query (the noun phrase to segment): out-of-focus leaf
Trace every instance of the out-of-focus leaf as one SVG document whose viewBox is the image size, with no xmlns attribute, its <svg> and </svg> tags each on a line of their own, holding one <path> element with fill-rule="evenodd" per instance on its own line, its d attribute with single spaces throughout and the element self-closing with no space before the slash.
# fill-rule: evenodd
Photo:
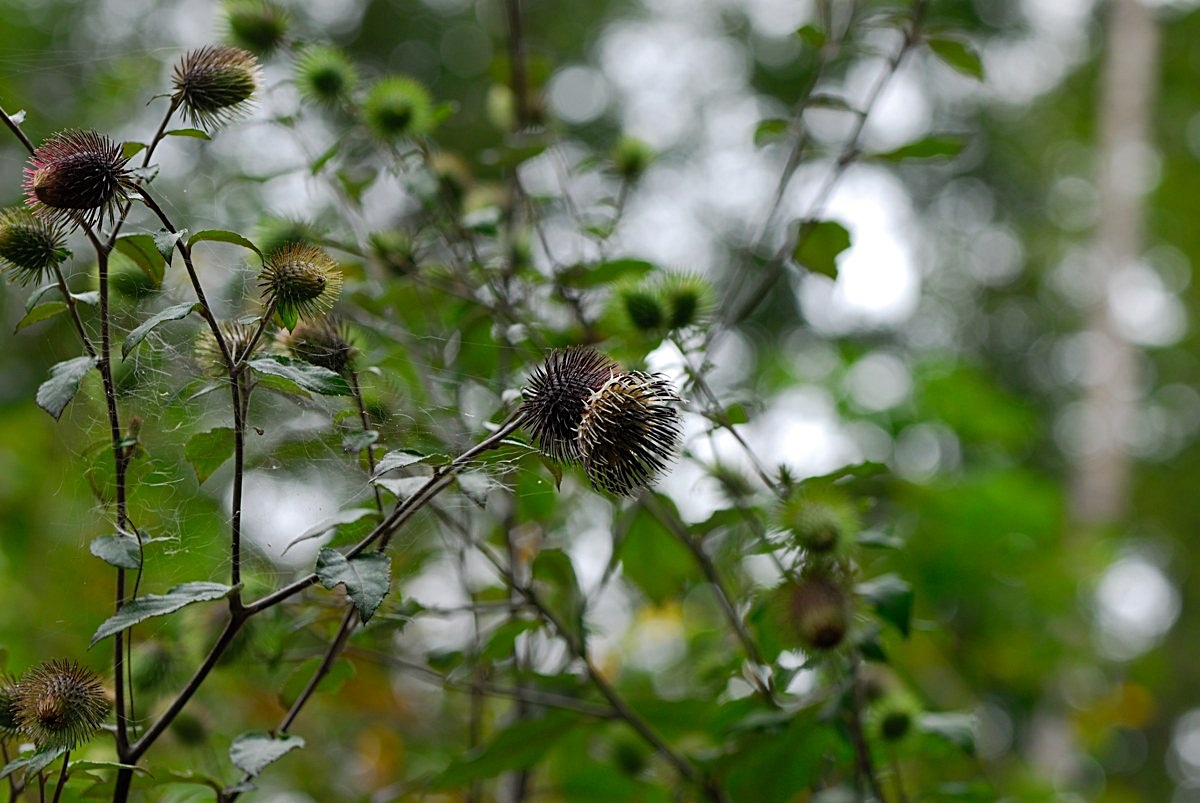
<svg viewBox="0 0 1200 803">
<path fill-rule="evenodd" d="M 916 725 L 919 731 L 948 740 L 969 754 L 973 754 L 975 747 L 974 737 L 976 721 L 975 716 L 969 713 L 949 712 L 951 713 L 924 713 L 917 718 Z"/>
<path fill-rule="evenodd" d="M 123 158 L 128 159 L 147 148 L 145 143 L 134 141 L 126 141 L 121 144 L 121 152 Z"/>
<path fill-rule="evenodd" d="M 688 547 L 680 543 L 671 533 L 649 510 L 639 506 L 613 557 L 621 562 L 623 574 L 657 605 L 681 595 L 687 586 L 699 576 L 695 561 Z M 659 503 L 674 511 L 674 505 L 668 498 L 658 495 Z"/>
<path fill-rule="evenodd" d="M 532 577 L 542 596 L 559 616 L 575 638 L 582 637 L 584 601 L 571 560 L 568 555 L 560 549 L 547 549 L 540 552 L 534 560 L 532 566 Z"/>
<path fill-rule="evenodd" d="M 818 50 L 824 46 L 826 41 L 826 33 L 820 29 L 810 24 L 806 24 L 798 29 L 794 34 L 799 38 L 807 45 L 814 50 Z"/>
<path fill-rule="evenodd" d="M 430 782 L 431 789 L 445 789 L 465 784 L 475 780 L 493 777 L 505 772 L 527 769 L 535 764 L 568 733 L 580 723 L 577 717 L 564 712 L 552 712 L 541 718 L 520 720 L 499 733 L 482 747 L 454 761 Z"/>
<path fill-rule="evenodd" d="M 642 260 L 628 259 L 619 259 L 592 265 L 578 264 L 559 273 L 557 278 L 560 285 L 579 288 L 592 288 L 607 285 L 618 281 L 642 278 L 655 270 L 655 266 L 651 263 Z"/>
<path fill-rule="evenodd" d="M 229 758 L 237 768 L 250 775 L 255 775 L 290 751 L 303 747 L 305 743 L 303 738 L 289 734 L 275 736 L 265 733 L 247 733 L 236 737 L 229 748 Z"/>
<path fill-rule="evenodd" d="M 961 136 L 949 134 L 934 134 L 887 152 L 876 154 L 875 158 L 890 161 L 899 161 L 911 158 L 918 158 L 922 159 L 943 157 L 948 158 L 956 156 L 966 147 L 966 140 Z"/>
<path fill-rule="evenodd" d="M 911 585 L 895 574 L 886 574 L 856 585 L 856 592 L 870 602 L 879 616 L 885 621 L 893 625 L 906 637 L 909 633 L 914 595 Z"/>
<path fill-rule="evenodd" d="M 972 46 L 959 39 L 938 36 L 926 38 L 927 43 L 931 51 L 942 61 L 955 70 L 978 80 L 982 80 L 984 75 L 982 62 L 979 55 Z"/>
<path fill-rule="evenodd" d="M 132 260 L 151 280 L 155 287 L 161 287 L 167 263 L 155 242 L 154 236 L 143 233 L 122 234 L 114 244 L 115 249 Z"/>
<path fill-rule="evenodd" d="M 774 118 L 761 121 L 756 127 L 754 132 L 753 141 L 755 146 L 760 146 L 774 140 L 781 138 L 787 133 L 789 126 L 788 120 Z"/>
<path fill-rule="evenodd" d="M 378 439 L 380 433 L 376 430 L 356 430 L 345 435 L 342 440 L 342 450 L 348 454 L 353 454 L 364 451 L 372 446 Z"/>
<path fill-rule="evenodd" d="M 133 626 L 150 618 L 171 614 L 193 603 L 215 600 L 225 598 L 235 591 L 236 587 L 208 582 L 190 582 L 175 586 L 162 595 L 144 595 L 125 604 L 120 610 L 101 625 L 93 636 L 89 646 L 93 646 L 102 639 Z"/>
<path fill-rule="evenodd" d="M 211 136 L 203 130 L 192 128 L 181 128 L 179 129 L 174 129 L 164 132 L 164 136 L 172 136 L 194 138 L 205 140 L 211 140 Z"/>
<path fill-rule="evenodd" d="M 281 708 L 289 709 L 298 698 L 322 662 L 322 656 L 315 656 L 300 663 L 290 674 L 280 690 L 278 698 Z M 354 665 L 345 659 L 335 661 L 317 685 L 316 692 L 333 693 L 337 691 L 349 680 L 355 676 Z"/>
<path fill-rule="evenodd" d="M 202 484 L 218 468 L 233 455 L 235 447 L 234 431 L 227 427 L 219 427 L 208 431 L 195 434 L 185 444 L 185 457 L 192 466 L 198 481 Z"/>
<path fill-rule="evenodd" d="M 50 369 L 51 377 L 40 385 L 36 394 L 36 404 L 56 419 L 60 418 L 63 411 L 76 394 L 83 378 L 96 364 L 96 358 L 89 356 L 84 356 L 58 363 Z"/>
<path fill-rule="evenodd" d="M 504 622 L 494 631 L 481 651 L 479 657 L 480 662 L 495 662 L 511 657 L 514 653 L 516 639 L 523 633 L 537 629 L 540 625 L 536 620 L 524 619 L 515 619 Z"/>
<path fill-rule="evenodd" d="M 838 222 L 809 220 L 799 223 L 797 235 L 797 243 L 793 251 L 794 260 L 811 271 L 836 279 L 837 275 L 836 257 L 851 246 L 850 232 Z"/>
<path fill-rule="evenodd" d="M 348 594 L 358 610 L 361 620 L 366 624 L 390 590 L 391 578 L 391 560 L 388 555 L 377 552 L 364 553 L 349 559 L 336 550 L 325 548 L 320 551 L 314 570 L 325 589 L 331 589 L 340 584 L 344 585 Z"/>
</svg>

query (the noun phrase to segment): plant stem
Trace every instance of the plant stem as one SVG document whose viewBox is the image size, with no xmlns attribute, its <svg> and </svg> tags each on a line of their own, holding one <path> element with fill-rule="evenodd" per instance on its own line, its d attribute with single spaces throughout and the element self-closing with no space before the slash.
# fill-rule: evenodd
<svg viewBox="0 0 1200 803">
<path fill-rule="evenodd" d="M 52 803 L 59 803 L 64 786 L 68 779 L 68 767 L 70 755 L 70 749 L 64 752 L 62 759 L 62 765 L 52 801 Z"/>
<path fill-rule="evenodd" d="M 864 706 L 863 685 L 860 681 L 861 656 L 855 653 L 851 658 L 848 698 L 849 703 L 846 713 L 847 723 L 856 758 L 856 774 L 861 780 L 865 780 L 877 800 L 883 803 L 887 800 L 874 768 L 869 746 L 862 723 L 861 712 Z"/>
</svg>

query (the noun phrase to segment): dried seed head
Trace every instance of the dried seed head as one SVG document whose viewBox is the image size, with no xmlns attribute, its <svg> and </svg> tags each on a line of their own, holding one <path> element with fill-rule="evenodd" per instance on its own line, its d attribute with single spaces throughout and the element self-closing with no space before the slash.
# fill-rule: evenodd
<svg viewBox="0 0 1200 803">
<path fill-rule="evenodd" d="M 11 208 L 0 211 L 0 267 L 19 284 L 25 285 L 33 281 L 41 281 L 60 263 L 68 256 L 61 226 L 54 221 L 32 215 L 27 209 Z"/>
<path fill-rule="evenodd" d="M 42 749 L 63 747 L 70 749 L 92 737 L 99 729 L 109 709 L 109 702 L 99 677 L 89 669 L 73 661 L 54 660 L 39 665 L 31 670 L 16 684 L 14 698 L 17 719 L 21 732 L 31 739 Z"/>
<path fill-rule="evenodd" d="M 173 71 L 173 102 L 183 107 L 196 127 L 211 129 L 235 119 L 247 109 L 249 100 L 260 85 L 261 70 L 255 57 L 247 51 L 228 46 L 212 45 L 188 52 Z"/>
<path fill-rule="evenodd" d="M 594 487 L 619 495 L 628 495 L 652 482 L 675 456 L 681 446 L 681 421 L 676 405 L 680 398 L 667 378 L 659 374 L 632 372 L 612 377 L 587 400 L 578 430 L 579 447 L 585 470 Z"/>
<path fill-rule="evenodd" d="M 353 65 L 342 51 L 328 46 L 314 46 L 304 51 L 296 64 L 295 73 L 297 84 L 302 94 L 313 101 L 328 105 L 335 105 L 347 99 L 357 83 L 358 77 Z"/>
<path fill-rule="evenodd" d="M 300 323 L 296 328 L 282 337 L 281 342 L 284 348 L 294 357 L 343 375 L 351 371 L 357 351 L 351 342 L 349 333 L 345 326 L 335 319 L 323 318 L 310 322 Z"/>
<path fill-rule="evenodd" d="M 851 615 L 849 599 L 845 591 L 830 577 L 812 576 L 784 586 L 785 616 L 791 631 L 808 647 L 821 650 L 833 649 L 842 642 L 849 628 Z"/>
<path fill-rule="evenodd" d="M 273 306 L 288 329 L 294 329 L 299 319 L 311 320 L 326 315 L 341 292 L 342 275 L 335 260 L 319 247 L 308 244 L 292 244 L 274 253 L 268 260 L 258 279 L 264 303 Z"/>
<path fill-rule="evenodd" d="M 16 695 L 17 679 L 5 673 L 0 673 L 0 741 L 18 736 L 20 726 L 17 714 L 16 701 Z"/>
<path fill-rule="evenodd" d="M 27 205 L 36 214 L 56 222 L 90 225 L 112 217 L 117 206 L 128 200 L 132 179 L 119 145 L 94 131 L 66 130 L 52 136 L 34 151 L 25 170 L 24 187 Z"/>
<path fill-rule="evenodd" d="M 559 462 L 574 462 L 581 458 L 578 440 L 578 431 L 588 399 L 619 371 L 619 366 L 609 358 L 590 348 L 568 348 L 553 352 L 542 366 L 535 370 L 522 392 L 524 426 L 543 453 Z"/>
<path fill-rule="evenodd" d="M 211 330 L 206 327 L 199 333 L 194 350 L 194 356 L 201 369 L 206 375 L 217 376 L 227 376 L 228 367 L 219 345 Z M 257 327 L 233 322 L 225 321 L 218 324 L 231 356 L 235 360 L 245 353 L 257 331 Z"/>
<path fill-rule="evenodd" d="M 262 0 L 227 0 L 222 4 L 227 23 L 229 38 L 244 49 L 262 56 L 267 56 L 283 44 L 286 35 L 289 19 L 286 11 L 273 3 Z"/>
<path fill-rule="evenodd" d="M 388 142 L 407 136 L 418 136 L 429 133 L 433 126 L 434 118 L 432 102 L 426 89 L 414 80 L 401 76 L 391 76 L 381 80 L 371 87 L 363 103 L 363 115 L 367 126 L 379 138 Z"/>
</svg>

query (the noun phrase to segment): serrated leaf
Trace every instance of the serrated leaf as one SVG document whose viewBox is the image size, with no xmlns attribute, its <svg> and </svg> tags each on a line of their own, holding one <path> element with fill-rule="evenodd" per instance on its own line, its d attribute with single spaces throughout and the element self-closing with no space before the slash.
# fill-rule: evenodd
<svg viewBox="0 0 1200 803">
<path fill-rule="evenodd" d="M 368 429 L 351 432 L 345 435 L 342 440 L 342 450 L 348 454 L 354 454 L 365 450 L 371 447 L 378 439 L 380 432 Z"/>
<path fill-rule="evenodd" d="M 127 629 L 148 619 L 171 614 L 191 604 L 225 598 L 231 594 L 237 587 L 208 582 L 190 582 L 175 586 L 162 595 L 145 595 L 128 602 L 115 614 L 103 623 L 92 637 L 89 648 L 104 638 Z"/>
<path fill-rule="evenodd" d="M 49 301 L 32 308 L 16 325 L 14 332 L 19 332 L 29 326 L 56 316 L 66 311 L 69 306 L 63 301 Z"/>
<path fill-rule="evenodd" d="M 302 361 L 280 356 L 269 356 L 252 360 L 249 364 L 252 369 L 261 373 L 286 379 L 306 390 L 323 395 L 339 396 L 351 394 L 351 390 L 345 379 L 337 373 L 326 368 Z"/>
<path fill-rule="evenodd" d="M 407 450 L 393 450 L 385 454 L 376 464 L 375 470 L 372 476 L 372 480 L 376 479 L 389 472 L 397 469 L 421 463 L 429 459 L 429 455 Z"/>
<path fill-rule="evenodd" d="M 137 539 L 129 535 L 118 534 L 97 537 L 90 543 L 90 553 L 96 557 L 115 567 L 133 570 L 139 569 L 141 562 L 141 550 Z"/>
<path fill-rule="evenodd" d="M 145 143 L 134 141 L 124 141 L 121 146 L 121 151 L 123 159 L 129 159 L 138 153 L 148 148 Z"/>
<path fill-rule="evenodd" d="M 257 775 L 268 766 L 292 750 L 305 747 L 305 740 L 298 736 L 287 734 L 276 736 L 266 733 L 245 733 L 234 739 L 229 750 L 229 758 L 237 768 L 249 775 Z"/>
<path fill-rule="evenodd" d="M 754 146 L 760 146 L 770 141 L 781 138 L 787 133 L 789 126 L 789 122 L 784 119 L 767 119 L 762 121 L 756 126 L 753 137 Z"/>
<path fill-rule="evenodd" d="M 877 614 L 885 621 L 893 625 L 906 637 L 909 633 L 914 594 L 910 584 L 895 574 L 886 574 L 858 584 L 856 588 L 857 593 L 872 603 Z"/>
<path fill-rule="evenodd" d="M 838 222 L 809 220 L 800 223 L 797 235 L 797 243 L 793 251 L 794 260 L 811 271 L 836 279 L 837 275 L 837 256 L 851 246 L 850 232 Z"/>
<path fill-rule="evenodd" d="M 454 761 L 439 775 L 432 780 L 431 787 L 436 790 L 460 786 L 478 779 L 489 778 L 505 772 L 526 769 L 533 766 L 567 735 L 580 721 L 578 717 L 562 712 L 552 712 L 541 718 L 520 720 L 499 733 L 487 744 Z"/>
<path fill-rule="evenodd" d="M 188 249 L 200 242 L 222 242 L 237 245 L 252 251 L 259 256 L 260 260 L 264 258 L 262 252 L 250 240 L 235 232 L 226 230 L 212 229 L 197 232 L 189 237 L 187 243 Z"/>
<path fill-rule="evenodd" d="M 603 286 L 619 281 L 632 280 L 644 277 L 656 269 L 653 264 L 642 260 L 622 259 L 605 262 L 594 265 L 575 265 L 559 273 L 557 279 L 560 285 L 584 289 Z"/>
<path fill-rule="evenodd" d="M 96 358 L 89 356 L 84 356 L 58 363 L 50 369 L 51 378 L 40 384 L 36 394 L 36 404 L 58 420 L 66 406 L 74 397 L 84 376 L 96 365 Z"/>
<path fill-rule="evenodd" d="M 192 312 L 200 309 L 200 304 L 196 302 L 190 302 L 169 307 L 157 313 L 130 332 L 123 343 L 121 351 L 122 359 L 127 358 L 130 352 L 142 342 L 152 329 L 164 322 L 168 321 L 179 320 L 186 317 Z"/>
<path fill-rule="evenodd" d="M 917 718 L 916 725 L 919 731 L 946 739 L 959 747 L 969 754 L 973 754 L 975 747 L 974 733 L 975 729 L 975 715 L 968 713 L 924 713 Z"/>
<path fill-rule="evenodd" d="M 12 760 L 0 770 L 0 781 L 15 772 L 23 770 L 28 778 L 35 776 L 68 751 L 64 746 L 53 749 L 35 752 L 30 755 L 21 756 Z"/>
<path fill-rule="evenodd" d="M 174 129 L 164 132 L 164 136 L 173 136 L 195 138 L 205 140 L 211 140 L 211 136 L 203 130 L 192 128 L 181 128 L 179 129 Z"/>
<path fill-rule="evenodd" d="M 163 230 L 153 235 L 155 246 L 167 265 L 171 265 L 173 253 L 179 240 L 186 235 L 187 229 L 175 232 L 171 232 Z"/>
<path fill-rule="evenodd" d="M 155 287 L 161 286 L 165 272 L 166 262 L 157 247 L 153 236 L 145 233 L 122 234 L 114 244 L 115 249 L 135 262 L 153 283 Z"/>
<path fill-rule="evenodd" d="M 926 41 L 932 52 L 942 61 L 956 71 L 982 81 L 984 76 L 982 61 L 979 55 L 971 45 L 959 39 L 944 37 L 929 37 Z"/>
<path fill-rule="evenodd" d="M 190 438 L 185 446 L 185 457 L 192 466 L 198 480 L 201 484 L 227 460 L 234 454 L 235 442 L 233 429 L 226 427 L 219 427 L 208 431 L 195 434 Z"/>
<path fill-rule="evenodd" d="M 319 537 L 342 524 L 352 523 L 365 517 L 377 515 L 378 511 L 372 508 L 353 508 L 341 511 L 313 526 L 287 544 L 282 554 L 286 554 L 289 549 L 299 543 Z"/>
<path fill-rule="evenodd" d="M 911 158 L 950 158 L 959 154 L 967 143 L 961 136 L 941 134 L 926 137 L 888 152 L 877 154 L 875 158 L 890 161 L 899 161 Z"/>
<path fill-rule="evenodd" d="M 366 623 L 389 592 L 391 580 L 391 561 L 387 555 L 377 552 L 362 554 L 350 559 L 335 550 L 326 548 L 319 553 L 315 571 L 325 589 L 331 589 L 340 584 L 344 585 L 348 594 L 358 610 L 361 620 Z"/>
</svg>

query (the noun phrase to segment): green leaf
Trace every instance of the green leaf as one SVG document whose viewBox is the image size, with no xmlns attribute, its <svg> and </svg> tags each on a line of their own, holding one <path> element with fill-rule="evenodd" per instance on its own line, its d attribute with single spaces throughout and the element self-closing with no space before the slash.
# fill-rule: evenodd
<svg viewBox="0 0 1200 803">
<path fill-rule="evenodd" d="M 60 747 L 49 750 L 39 751 L 13 759 L 0 770 L 0 781 L 15 772 L 23 770 L 27 778 L 36 776 L 43 770 L 68 751 L 66 747 Z"/>
<path fill-rule="evenodd" d="M 378 440 L 380 433 L 375 430 L 358 430 L 349 433 L 344 436 L 342 440 L 342 450 L 348 454 L 354 454 L 365 450 L 369 448 Z"/>
<path fill-rule="evenodd" d="M 237 245 L 250 250 L 259 256 L 260 260 L 264 259 L 262 252 L 250 240 L 235 232 L 226 230 L 213 229 L 209 230 L 203 230 L 191 235 L 187 242 L 188 249 L 200 242 L 222 242 Z"/>
<path fill-rule="evenodd" d="M 51 283 L 39 287 L 32 291 L 25 303 L 24 308 L 26 312 L 30 311 L 41 302 L 48 295 L 56 292 L 60 292 L 60 286 L 56 283 Z"/>
<path fill-rule="evenodd" d="M 192 466 L 198 482 L 202 484 L 218 468 L 233 455 L 235 444 L 234 431 L 228 427 L 220 427 L 193 435 L 185 445 L 185 457 Z"/>
<path fill-rule="evenodd" d="M 544 549 L 536 556 L 532 565 L 532 577 L 551 610 L 555 611 L 573 636 L 577 638 L 582 637 L 583 629 L 584 597 L 579 587 L 575 571 L 568 555 L 560 549 Z"/>
<path fill-rule="evenodd" d="M 884 153 L 876 154 L 875 158 L 890 161 L 898 161 L 911 158 L 937 158 L 941 157 L 950 158 L 959 154 L 967 144 L 962 136 L 943 134 L 929 136 Z"/>
<path fill-rule="evenodd" d="M 375 470 L 372 476 L 372 481 L 389 472 L 397 469 L 421 463 L 429 460 L 431 456 L 407 450 L 393 450 L 385 454 L 376 464 Z"/>
<path fill-rule="evenodd" d="M 115 614 L 103 623 L 92 637 L 89 647 L 107 637 L 131 627 L 150 618 L 171 614 L 193 603 L 215 600 L 225 598 L 235 591 L 236 587 L 208 582 L 189 582 L 174 587 L 161 595 L 145 595 L 128 602 Z"/>
<path fill-rule="evenodd" d="M 123 770 L 129 770 L 145 776 L 151 776 L 151 773 L 144 767 L 112 761 L 83 759 L 75 761 L 70 761 L 69 770 L 73 773 L 77 771 L 85 772 L 89 770 L 102 770 L 106 769 Z"/>
<path fill-rule="evenodd" d="M 755 146 L 760 146 L 770 141 L 781 138 L 787 133 L 789 126 L 789 122 L 784 119 L 767 119 L 760 122 L 757 126 L 754 133 L 753 140 Z"/>
<path fill-rule="evenodd" d="M 975 715 L 968 713 L 925 713 L 920 715 L 916 722 L 917 729 L 922 732 L 940 737 L 956 745 L 968 754 L 973 754 L 975 747 L 974 735 L 975 727 Z"/>
<path fill-rule="evenodd" d="M 379 512 L 372 508 L 351 508 L 342 511 L 314 525 L 291 541 L 285 548 L 282 554 L 286 554 L 288 550 L 299 543 L 320 537 L 341 525 L 353 523 L 369 516 L 377 516 Z"/>
<path fill-rule="evenodd" d="M 257 775 L 268 766 L 292 750 L 305 747 L 304 738 L 289 734 L 276 736 L 266 733 L 245 733 L 234 739 L 229 750 L 229 756 L 233 764 L 246 774 Z"/>
<path fill-rule="evenodd" d="M 475 780 L 493 777 L 505 772 L 527 769 L 535 765 L 580 722 L 577 717 L 565 712 L 552 712 L 541 718 L 520 720 L 497 734 L 490 742 L 453 762 L 430 783 L 434 790 L 461 786 Z"/>
<path fill-rule="evenodd" d="M 929 37 L 926 41 L 932 52 L 942 61 L 955 70 L 978 80 L 982 80 L 984 76 L 982 63 L 980 57 L 971 45 L 959 39 L 943 37 Z"/>
<path fill-rule="evenodd" d="M 66 406 L 76 394 L 83 378 L 96 364 L 96 358 L 89 356 L 82 356 L 56 364 L 50 370 L 51 377 L 40 385 L 36 394 L 36 404 L 58 420 Z"/>
<path fill-rule="evenodd" d="M 691 582 L 697 578 L 697 570 L 694 558 L 688 547 L 683 544 L 647 509 L 639 505 L 624 536 L 617 547 L 613 557 L 621 562 L 623 575 L 640 589 L 656 606 L 680 596 Z M 659 503 L 674 511 L 674 504 L 665 497 L 658 495 Z"/>
<path fill-rule="evenodd" d="M 161 323 L 168 321 L 179 320 L 186 317 L 192 312 L 202 308 L 198 301 L 171 306 L 157 313 L 130 332 L 123 343 L 121 351 L 122 359 L 127 358 L 130 352 L 142 342 L 152 329 Z"/>
<path fill-rule="evenodd" d="M 123 159 L 129 159 L 138 153 L 148 148 L 145 143 L 134 141 L 124 141 L 121 146 L 121 151 Z"/>
<path fill-rule="evenodd" d="M 885 621 L 893 625 L 906 637 L 909 633 L 914 594 L 910 584 L 895 574 L 885 574 L 859 584 L 856 588 L 857 593 L 872 603 L 877 614 Z"/>
<path fill-rule="evenodd" d="M 798 29 L 795 33 L 804 43 L 814 50 L 818 50 L 824 46 L 826 42 L 826 33 L 813 25 L 807 24 Z"/>
<path fill-rule="evenodd" d="M 164 132 L 164 136 L 173 136 L 195 138 L 205 140 L 211 140 L 211 136 L 203 130 L 192 128 L 182 128 L 180 129 L 174 129 Z"/>
<path fill-rule="evenodd" d="M 165 273 L 166 261 L 156 245 L 154 236 L 143 233 L 134 233 L 119 236 L 114 246 L 116 250 L 133 260 L 154 284 L 155 287 L 160 287 Z"/>
<path fill-rule="evenodd" d="M 358 610 L 361 619 L 366 624 L 390 590 L 391 568 L 390 556 L 377 552 L 371 552 L 348 559 L 336 550 L 325 548 L 318 555 L 315 571 L 325 589 L 331 589 L 340 584 L 344 585 L 348 594 Z"/>
<path fill-rule="evenodd" d="M 351 395 L 351 390 L 345 379 L 338 374 L 326 368 L 302 361 L 280 356 L 269 356 L 252 360 L 249 364 L 251 368 L 261 373 L 286 379 L 306 390 L 323 395 L 339 396 Z"/>
<path fill-rule="evenodd" d="M 186 236 L 187 230 L 185 229 L 175 232 L 171 232 L 162 230 L 153 235 L 155 246 L 167 265 L 171 264 L 174 251 L 178 242 L 182 237 Z"/>
<path fill-rule="evenodd" d="M 21 319 L 15 327 L 14 332 L 18 332 L 31 325 L 46 320 L 64 312 L 69 308 L 65 301 L 52 300 L 36 306 Z"/>
<path fill-rule="evenodd" d="M 724 761 L 723 786 L 731 800 L 752 800 L 758 803 L 783 803 L 794 800 L 817 781 L 833 756 L 846 750 L 833 729 L 819 724 L 804 716 L 797 716 L 785 728 L 771 727 L 751 730 L 739 741 L 737 749 Z"/>
<path fill-rule="evenodd" d="M 324 660 L 321 656 L 314 656 L 295 667 L 284 682 L 278 696 L 281 707 L 288 710 L 299 697 Z M 349 680 L 355 677 L 355 666 L 345 659 L 335 661 L 317 684 L 316 692 L 335 693 Z"/>
<path fill-rule="evenodd" d="M 836 279 L 837 275 L 836 257 L 851 246 L 851 239 L 848 230 L 840 224 L 832 221 L 820 221 L 810 220 L 800 222 L 797 237 L 797 243 L 793 252 L 794 260 L 811 271 Z"/>
<path fill-rule="evenodd" d="M 560 285 L 584 289 L 599 287 L 619 281 L 642 278 L 656 269 L 654 265 L 643 260 L 621 259 L 593 265 L 578 264 L 560 272 L 557 278 Z"/>
<path fill-rule="evenodd" d="M 141 549 L 137 539 L 129 535 L 117 534 L 97 537 L 90 543 L 90 553 L 96 557 L 115 567 L 134 570 L 138 569 L 141 564 Z"/>
<path fill-rule="evenodd" d="M 480 663 L 489 663 L 503 660 L 514 655 L 515 648 L 515 641 L 523 633 L 538 629 L 539 621 L 528 619 L 512 619 L 503 623 L 494 631 L 479 655 Z"/>
</svg>

